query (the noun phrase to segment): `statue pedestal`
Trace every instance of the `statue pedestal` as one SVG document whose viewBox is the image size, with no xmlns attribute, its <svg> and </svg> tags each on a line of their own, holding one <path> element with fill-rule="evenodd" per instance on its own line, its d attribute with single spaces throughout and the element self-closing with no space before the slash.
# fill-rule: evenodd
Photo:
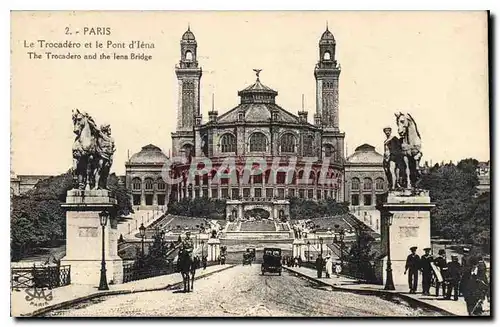
<svg viewBox="0 0 500 327">
<path fill-rule="evenodd" d="M 307 259 L 305 255 L 305 243 L 303 239 L 294 239 L 293 243 L 292 244 L 292 255 L 295 259 L 295 257 L 299 257 L 304 261 L 308 260 Z"/>
<path fill-rule="evenodd" d="M 395 285 L 408 285 L 408 276 L 404 274 L 406 259 L 410 252 L 409 248 L 413 246 L 418 246 L 417 252 L 420 256 L 424 253 L 423 249 L 431 246 L 430 210 L 435 206 L 430 200 L 429 191 L 420 191 L 409 195 L 406 191 L 391 191 L 388 195 L 387 202 L 382 205 L 380 209 L 381 213 L 381 247 L 386 255 L 389 245 L 391 258 L 393 279 Z M 382 279 L 385 284 L 386 277 L 386 259 L 384 264 L 379 267 L 384 270 L 377 272 L 382 275 Z"/>
<path fill-rule="evenodd" d="M 116 205 L 116 200 L 110 196 L 108 190 L 69 190 L 67 194 L 66 203 L 62 205 L 66 212 L 66 256 L 61 260 L 61 264 L 71 265 L 71 282 L 75 284 L 82 284 L 99 285 L 102 254 L 102 228 L 99 215 L 103 210 L 108 210 L 111 214 L 104 229 L 105 233 L 104 248 L 106 264 L 106 276 L 109 284 L 118 284 L 123 282 L 123 267 L 122 260 L 118 255 L 118 237 L 117 222 L 113 215 Z"/>
<path fill-rule="evenodd" d="M 220 254 L 220 240 L 216 238 L 210 238 L 207 242 L 208 251 L 207 252 L 207 261 L 217 261 L 218 258 Z"/>
</svg>

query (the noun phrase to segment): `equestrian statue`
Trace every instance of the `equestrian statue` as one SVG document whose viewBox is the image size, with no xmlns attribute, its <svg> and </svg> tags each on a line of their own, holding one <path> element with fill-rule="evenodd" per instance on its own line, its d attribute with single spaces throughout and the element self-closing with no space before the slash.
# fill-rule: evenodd
<svg viewBox="0 0 500 327">
<path fill-rule="evenodd" d="M 111 136 L 111 129 L 109 125 L 102 125 L 99 129 L 92 117 L 86 113 L 77 109 L 72 111 L 72 118 L 74 127 L 73 131 L 76 136 L 72 147 L 73 163 L 73 171 L 74 177 L 77 182 L 77 188 L 82 190 L 107 189 L 107 181 L 112 163 L 115 150 L 114 140 Z"/>
<path fill-rule="evenodd" d="M 383 164 L 390 190 L 403 189 L 414 189 L 417 187 L 421 177 L 419 170 L 419 164 L 422 156 L 421 147 L 421 137 L 414 119 L 410 114 L 400 113 L 395 114 L 399 137 L 391 135 L 392 130 L 389 126 L 383 129 L 386 136 L 384 143 L 384 155 Z"/>
</svg>

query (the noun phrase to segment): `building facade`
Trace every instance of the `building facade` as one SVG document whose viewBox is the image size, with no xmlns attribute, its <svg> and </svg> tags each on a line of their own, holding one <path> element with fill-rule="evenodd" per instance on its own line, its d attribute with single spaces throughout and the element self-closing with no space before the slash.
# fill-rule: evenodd
<svg viewBox="0 0 500 327">
<path fill-rule="evenodd" d="M 170 188 L 162 176 L 162 170 L 168 158 L 159 147 L 151 144 L 142 147 L 141 151 L 131 156 L 129 160 L 125 163 L 126 174 L 125 179 L 126 188 L 131 192 L 131 202 L 134 208 L 142 210 L 153 210 L 164 209 L 168 203 Z"/>
<path fill-rule="evenodd" d="M 480 162 L 478 163 L 477 172 L 479 183 L 478 188 L 477 186 L 478 192 L 478 194 L 487 193 L 485 192 L 490 192 L 490 161 L 486 161 L 488 162 Z"/>
<path fill-rule="evenodd" d="M 202 70 L 197 60 L 197 43 L 193 33 L 188 29 L 180 41 L 181 59 L 175 70 L 179 83 L 179 96 L 177 116 L 177 129 L 172 135 L 172 156 L 187 158 L 188 163 L 176 165 L 172 172 L 172 177 L 180 179 L 179 183 L 172 186 L 172 200 L 180 200 L 184 198 L 207 197 L 242 201 L 242 207 L 251 206 L 253 202 L 268 202 L 271 209 L 273 201 L 282 200 L 288 197 L 299 197 L 317 200 L 328 198 L 343 200 L 344 133 L 339 130 L 339 85 L 340 67 L 335 58 L 336 42 L 332 33 L 327 29 L 322 35 L 319 42 L 319 60 L 314 69 L 316 84 L 316 111 L 313 124 L 308 121 L 308 112 L 303 108 L 295 114 L 281 107 L 277 101 L 278 92 L 261 83 L 260 70 L 255 70 L 257 77 L 255 83 L 239 91 L 240 104 L 220 115 L 213 107 L 208 113 L 208 121 L 203 122 L 199 104 Z M 189 162 L 195 158 L 209 158 L 212 166 L 210 171 L 202 176 L 189 177 Z M 233 171 L 226 171 L 232 178 L 216 178 L 219 167 L 229 161 L 234 161 Z M 247 164 L 249 158 L 262 158 L 259 164 L 260 174 L 250 173 Z M 320 178 L 323 162 L 327 162 L 326 174 Z M 245 211 L 241 208 L 236 210 L 241 218 Z"/>
<path fill-rule="evenodd" d="M 383 202 L 388 191 L 388 186 L 383 166 L 383 156 L 374 150 L 376 148 L 368 144 L 364 144 L 357 147 L 352 155 L 348 156 L 345 163 L 345 192 L 346 196 L 345 201 L 349 201 L 351 212 L 357 216 L 362 221 L 376 231 L 380 231 L 380 215 L 376 207 L 377 203 Z"/>
</svg>

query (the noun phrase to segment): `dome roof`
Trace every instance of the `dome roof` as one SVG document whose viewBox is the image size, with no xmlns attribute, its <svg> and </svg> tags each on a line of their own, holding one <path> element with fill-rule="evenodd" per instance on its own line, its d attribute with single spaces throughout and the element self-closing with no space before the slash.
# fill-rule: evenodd
<svg viewBox="0 0 500 327">
<path fill-rule="evenodd" d="M 383 156 L 375 151 L 375 147 L 366 143 L 356 148 L 354 153 L 347 158 L 347 163 L 360 164 L 382 164 L 383 160 Z"/>
<path fill-rule="evenodd" d="M 182 37 L 182 41 L 195 41 L 195 37 L 193 33 L 190 31 L 190 27 L 188 27 L 188 30 L 184 33 Z"/>
<path fill-rule="evenodd" d="M 335 42 L 335 39 L 332 33 L 327 28 L 325 32 L 323 33 L 321 37 L 320 42 Z"/>
<path fill-rule="evenodd" d="M 143 147 L 140 152 L 134 154 L 129 160 L 128 164 L 161 164 L 163 165 L 168 158 L 162 151 L 160 148 L 152 144 L 150 144 Z"/>
</svg>

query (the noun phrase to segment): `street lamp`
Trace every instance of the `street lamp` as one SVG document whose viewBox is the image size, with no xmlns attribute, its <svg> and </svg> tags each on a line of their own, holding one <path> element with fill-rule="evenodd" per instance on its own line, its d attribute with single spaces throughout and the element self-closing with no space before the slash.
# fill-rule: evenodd
<svg viewBox="0 0 500 327">
<path fill-rule="evenodd" d="M 144 258 L 144 240 L 146 232 L 146 229 L 142 223 L 141 222 L 141 226 L 139 228 L 140 235 L 141 237 L 141 241 L 142 255 Z"/>
<path fill-rule="evenodd" d="M 323 257 L 323 238 L 321 237 L 319 237 L 320 249 L 320 253 L 322 259 Z"/>
<path fill-rule="evenodd" d="M 390 251 L 390 226 L 392 225 L 393 221 L 393 214 L 389 212 L 385 212 L 387 221 L 386 226 L 387 224 L 387 261 L 386 276 L 387 274 L 386 281 L 385 290 L 395 290 L 394 281 L 393 283 L 392 267 Z"/>
<path fill-rule="evenodd" d="M 311 244 L 309 240 L 307 242 L 308 250 L 308 254 L 307 261 L 310 262 L 310 246 Z"/>
<path fill-rule="evenodd" d="M 99 290 L 109 290 L 109 288 L 107 282 L 106 272 L 105 251 L 105 226 L 107 225 L 107 221 L 109 216 L 109 211 L 105 210 L 100 213 L 99 214 L 100 220 L 100 224 L 102 227 L 102 258 L 101 262 L 100 279 L 100 283 L 98 289 Z"/>
<path fill-rule="evenodd" d="M 340 257 L 341 263 L 341 267 L 343 267 L 343 263 L 344 247 L 344 242 L 345 230 L 343 228 L 339 231 L 340 245 L 341 254 Z"/>
</svg>

